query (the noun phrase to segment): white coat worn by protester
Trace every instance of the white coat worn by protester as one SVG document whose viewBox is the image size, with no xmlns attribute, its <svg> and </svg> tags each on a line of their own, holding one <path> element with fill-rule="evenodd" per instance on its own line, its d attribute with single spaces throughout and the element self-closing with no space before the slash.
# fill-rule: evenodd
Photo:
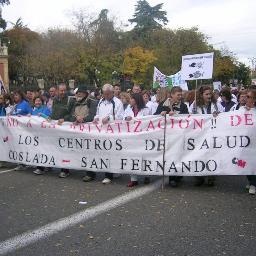
<svg viewBox="0 0 256 256">
<path fill-rule="evenodd" d="M 150 110 L 150 109 L 146 107 L 142 109 L 138 112 L 136 116 L 135 116 L 132 108 L 129 104 L 125 111 L 124 116 L 124 120 L 128 117 L 137 118 L 145 116 L 151 115 Z M 131 181 L 136 181 L 137 183 L 138 179 L 137 175 L 131 175 Z"/>
<path fill-rule="evenodd" d="M 225 112 L 223 107 L 219 102 L 213 103 L 211 103 L 210 110 L 210 111 L 208 110 L 206 106 L 202 107 L 197 106 L 195 110 L 195 108 L 194 104 L 196 103 L 194 102 L 190 105 L 189 109 L 189 113 L 204 114 L 213 114 L 214 112 L 218 112 L 220 113 Z"/>
<path fill-rule="evenodd" d="M 111 122 L 115 120 L 123 120 L 124 112 L 122 101 L 115 97 L 114 97 L 110 100 L 105 100 L 104 98 L 99 101 L 97 108 L 96 117 L 95 115 L 94 119 L 99 119 L 99 122 L 103 121 L 101 120 L 107 117 L 109 120 Z"/>
<path fill-rule="evenodd" d="M 113 122 L 115 120 L 123 120 L 124 114 L 124 109 L 121 100 L 114 96 L 111 100 L 107 100 L 103 98 L 99 101 L 97 108 L 96 115 L 94 118 L 94 119 L 98 119 L 101 124 L 104 118 L 107 118 L 109 122 Z M 105 178 L 102 182 L 105 184 L 110 183 L 113 176 L 111 173 L 105 173 Z M 118 177 L 119 175 L 115 176 Z"/>
</svg>

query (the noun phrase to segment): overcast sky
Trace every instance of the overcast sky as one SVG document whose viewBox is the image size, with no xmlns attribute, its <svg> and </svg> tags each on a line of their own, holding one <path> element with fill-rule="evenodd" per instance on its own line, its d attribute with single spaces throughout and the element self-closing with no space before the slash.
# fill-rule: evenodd
<svg viewBox="0 0 256 256">
<path fill-rule="evenodd" d="M 148 0 L 151 6 L 163 2 L 163 10 L 167 11 L 169 22 L 168 27 L 173 28 L 198 26 L 201 31 L 211 37 L 209 41 L 217 47 L 227 46 L 232 52 L 236 53 L 239 59 L 247 64 L 250 57 L 256 57 L 256 17 L 255 13 L 256 7 L 256 0 L 168 0 Z M 89 12 L 98 12 L 102 9 L 109 9 L 112 16 L 114 16 L 125 24 L 128 24 L 128 19 L 132 17 L 137 0 L 55 0 L 10 0 L 11 4 L 3 8 L 3 17 L 8 21 L 15 22 L 20 16 L 28 27 L 34 30 L 41 31 L 50 27 L 62 26 L 63 27 L 70 27 L 72 24 L 69 14 L 72 10 L 84 8 Z"/>
</svg>

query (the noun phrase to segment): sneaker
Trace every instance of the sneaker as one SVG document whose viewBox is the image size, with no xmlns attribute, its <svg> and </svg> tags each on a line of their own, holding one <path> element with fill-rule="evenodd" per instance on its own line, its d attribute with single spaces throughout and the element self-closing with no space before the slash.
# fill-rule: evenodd
<svg viewBox="0 0 256 256">
<path fill-rule="evenodd" d="M 149 177 L 145 177 L 144 180 L 144 184 L 149 184 L 150 182 L 150 178 Z"/>
<path fill-rule="evenodd" d="M 174 180 L 170 180 L 169 183 L 170 186 L 173 187 L 177 187 L 178 185 L 176 181 Z"/>
<path fill-rule="evenodd" d="M 256 191 L 256 187 L 252 185 L 250 185 L 249 192 L 249 194 L 254 195 L 255 195 Z"/>
<path fill-rule="evenodd" d="M 38 168 L 32 172 L 35 174 L 38 175 L 42 175 L 46 172 L 43 170 Z"/>
<path fill-rule="evenodd" d="M 69 172 L 65 172 L 61 171 L 59 175 L 59 178 L 66 178 L 71 174 Z"/>
<path fill-rule="evenodd" d="M 246 186 L 246 190 L 249 190 L 250 189 L 250 185 L 248 183 Z"/>
<path fill-rule="evenodd" d="M 81 179 L 85 182 L 89 182 L 94 180 L 95 178 L 87 175 L 85 176 Z"/>
<path fill-rule="evenodd" d="M 20 171 L 24 169 L 24 166 L 23 165 L 19 165 L 13 169 L 15 170 L 13 171 Z"/>
<path fill-rule="evenodd" d="M 133 187 L 138 185 L 138 181 L 129 181 L 129 184 L 128 182 L 127 187 Z"/>
<path fill-rule="evenodd" d="M 102 182 L 104 184 L 110 184 L 111 182 L 112 181 L 108 178 L 104 178 Z"/>
<path fill-rule="evenodd" d="M 44 170 L 46 172 L 48 172 L 52 170 L 52 168 L 50 167 L 45 167 Z"/>
</svg>

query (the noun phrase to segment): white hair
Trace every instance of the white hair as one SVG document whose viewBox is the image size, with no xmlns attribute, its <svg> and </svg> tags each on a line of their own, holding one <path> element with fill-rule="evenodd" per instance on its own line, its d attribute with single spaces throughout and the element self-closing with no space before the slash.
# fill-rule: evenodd
<svg viewBox="0 0 256 256">
<path fill-rule="evenodd" d="M 113 91 L 114 89 L 112 85 L 110 84 L 105 84 L 102 89 L 102 91 Z"/>
</svg>

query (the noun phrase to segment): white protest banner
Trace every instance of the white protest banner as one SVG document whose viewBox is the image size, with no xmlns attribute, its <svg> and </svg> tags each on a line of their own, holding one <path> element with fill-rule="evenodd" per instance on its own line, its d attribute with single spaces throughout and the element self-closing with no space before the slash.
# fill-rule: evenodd
<svg viewBox="0 0 256 256">
<path fill-rule="evenodd" d="M 188 88 L 187 83 L 186 81 L 181 79 L 181 71 L 177 72 L 176 74 L 168 76 L 171 79 L 172 83 L 173 86 L 177 86 L 181 87 L 182 90 L 186 90 L 187 92 Z"/>
<path fill-rule="evenodd" d="M 153 84 L 153 88 L 166 87 L 171 87 L 172 85 L 172 80 L 167 76 L 162 73 L 155 67 L 154 67 Z"/>
<path fill-rule="evenodd" d="M 208 79 L 212 79 L 213 69 L 213 61 L 214 53 L 206 53 L 204 54 L 199 54 L 182 56 L 182 66 L 181 70 L 182 74 L 182 80 L 189 80 Z"/>
<path fill-rule="evenodd" d="M 162 175 L 163 169 L 166 175 L 197 176 L 220 175 L 246 175 L 251 174 L 256 175 L 256 111 L 243 110 L 219 114 L 216 119 L 211 115 L 187 115 L 167 116 L 166 123 L 166 143 L 165 168 L 163 160 L 165 118 L 161 116 L 150 116 L 130 121 L 117 121 L 105 125 L 89 123 L 77 125 L 68 122 L 60 126 L 54 121 L 49 122 L 40 117 L 0 117 L 0 161 L 4 161 L 36 166 L 54 167 L 88 171 L 122 173 L 120 174 Z"/>
<path fill-rule="evenodd" d="M 215 81 L 217 82 L 213 82 L 213 86 L 214 90 L 222 91 L 221 90 L 222 86 L 221 81 Z"/>
</svg>

